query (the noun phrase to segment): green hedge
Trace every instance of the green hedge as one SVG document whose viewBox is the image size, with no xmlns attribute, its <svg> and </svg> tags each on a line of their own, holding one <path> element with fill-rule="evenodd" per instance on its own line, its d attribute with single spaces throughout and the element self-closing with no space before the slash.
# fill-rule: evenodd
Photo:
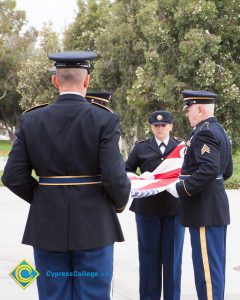
<svg viewBox="0 0 240 300">
<path fill-rule="evenodd" d="M 0 185 L 1 186 L 3 186 L 3 183 L 2 182 L 0 177 Z M 1 178 L 3 171 L 0 170 L 0 176 Z"/>
<path fill-rule="evenodd" d="M 226 189 L 240 189 L 240 178 L 238 177 L 232 176 L 230 179 L 225 182 L 225 185 Z"/>
<path fill-rule="evenodd" d="M 12 146 L 10 142 L 8 141 L 6 141 L 0 140 L 0 156 L 2 157 L 6 157 L 8 154 Z"/>
</svg>

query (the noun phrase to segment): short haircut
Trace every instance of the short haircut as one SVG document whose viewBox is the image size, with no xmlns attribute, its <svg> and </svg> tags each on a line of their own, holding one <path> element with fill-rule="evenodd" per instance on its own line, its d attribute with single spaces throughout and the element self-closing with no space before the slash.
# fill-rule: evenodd
<svg viewBox="0 0 240 300">
<path fill-rule="evenodd" d="M 57 68 L 56 73 L 57 79 L 60 85 L 64 86 L 65 85 L 77 85 L 81 84 L 87 74 L 87 70 L 78 68 Z"/>
<path fill-rule="evenodd" d="M 214 113 L 214 109 L 215 105 L 213 103 L 211 104 L 204 104 L 206 112 L 208 113 L 206 114 L 213 115 Z"/>
</svg>

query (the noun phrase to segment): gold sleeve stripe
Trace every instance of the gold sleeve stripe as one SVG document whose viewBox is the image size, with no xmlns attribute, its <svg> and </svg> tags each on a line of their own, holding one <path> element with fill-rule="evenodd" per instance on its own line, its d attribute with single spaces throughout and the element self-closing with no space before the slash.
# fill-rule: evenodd
<svg viewBox="0 0 240 300">
<path fill-rule="evenodd" d="M 185 185 L 185 181 L 183 181 L 183 185 L 186 193 L 190 196 L 192 196 L 187 190 Z"/>
<path fill-rule="evenodd" d="M 202 256 L 204 272 L 206 284 L 207 294 L 207 300 L 213 300 L 212 290 L 212 286 L 210 270 L 208 257 L 206 239 L 206 232 L 205 227 L 200 227 L 200 241 Z"/>
<path fill-rule="evenodd" d="M 121 208 L 116 208 L 116 211 L 120 211 L 125 209 L 126 206 L 125 206 Z"/>
</svg>

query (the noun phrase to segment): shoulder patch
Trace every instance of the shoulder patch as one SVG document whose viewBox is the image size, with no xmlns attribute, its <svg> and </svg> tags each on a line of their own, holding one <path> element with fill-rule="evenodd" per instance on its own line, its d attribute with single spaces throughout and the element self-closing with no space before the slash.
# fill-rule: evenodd
<svg viewBox="0 0 240 300">
<path fill-rule="evenodd" d="M 112 113 L 114 112 L 109 108 L 104 105 L 101 104 L 94 101 L 92 101 L 91 104 L 95 105 L 104 109 Z"/>
<path fill-rule="evenodd" d="M 136 144 L 148 141 L 151 139 L 149 138 L 150 139 L 141 140 L 136 142 Z"/>
<path fill-rule="evenodd" d="M 178 137 L 174 136 L 173 139 L 178 142 L 183 142 L 184 140 Z"/>
<path fill-rule="evenodd" d="M 24 111 L 23 113 L 26 113 L 33 110 L 43 107 L 48 105 L 50 103 L 43 103 L 45 104 L 41 104 L 30 108 Z"/>
</svg>

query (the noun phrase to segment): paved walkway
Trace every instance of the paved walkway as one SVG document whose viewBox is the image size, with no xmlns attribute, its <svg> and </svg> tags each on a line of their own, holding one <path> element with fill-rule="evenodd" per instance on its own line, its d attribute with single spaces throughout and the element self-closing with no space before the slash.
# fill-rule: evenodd
<svg viewBox="0 0 240 300">
<path fill-rule="evenodd" d="M 8 157 L 0 157 L 0 170 L 3 170 L 4 168 Z"/>
<path fill-rule="evenodd" d="M 28 288 L 24 290 L 13 281 L 8 275 L 19 262 L 24 258 L 31 263 L 34 264 L 32 252 L 32 248 L 21 244 L 21 240 L 28 212 L 29 205 L 15 196 L 5 188 L 0 188 L 0 266 L 0 300 L 38 300 L 35 281 Z M 117 243 L 115 249 L 115 266 L 113 288 L 113 300 L 139 300 L 138 291 L 138 266 L 137 247 L 136 228 L 134 218 L 134 214 L 127 210 L 118 216 L 122 225 L 126 241 L 125 243 Z M 228 191 L 230 200 L 231 218 L 231 224 L 228 228 L 227 247 L 226 286 L 225 300 L 240 300 L 240 272 L 233 271 L 234 266 L 240 265 L 240 191 Z M 197 300 L 194 284 L 193 272 L 191 260 L 191 249 L 189 241 L 189 234 L 186 230 L 183 258 L 182 295 L 181 300 Z"/>
</svg>

